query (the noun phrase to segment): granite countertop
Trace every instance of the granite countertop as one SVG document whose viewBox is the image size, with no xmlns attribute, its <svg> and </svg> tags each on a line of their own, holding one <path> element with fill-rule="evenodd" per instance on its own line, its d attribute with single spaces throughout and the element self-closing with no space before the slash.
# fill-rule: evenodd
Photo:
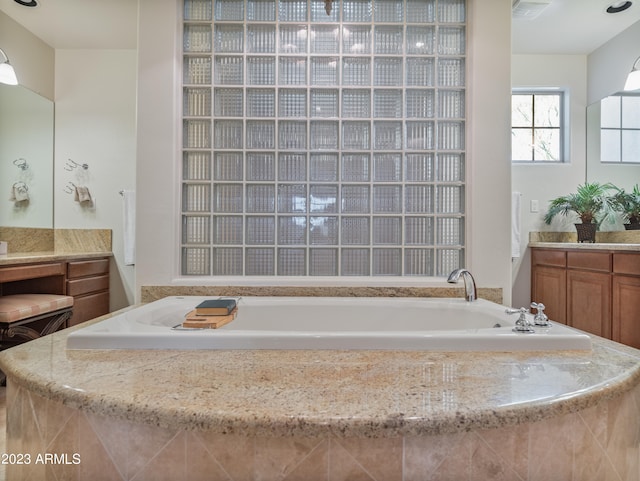
<svg viewBox="0 0 640 481">
<path fill-rule="evenodd" d="M 42 396 L 91 413 L 163 427 L 253 435 L 311 436 L 331 433 L 337 436 L 380 437 L 447 433 L 504 426 L 581 410 L 618 395 L 640 382 L 640 351 L 596 337 L 592 351 L 462 353 L 367 351 L 187 351 L 65 350 L 68 329 L 0 353 L 0 367 L 12 381 Z"/>
<path fill-rule="evenodd" d="M 529 247 L 537 248 L 560 249 L 598 250 L 613 251 L 640 251 L 640 244 L 632 243 L 600 243 L 556 242 L 529 242 Z"/>
<path fill-rule="evenodd" d="M 10 265 L 27 264 L 41 262 L 51 262 L 78 259 L 84 259 L 110 257 L 113 255 L 112 252 L 101 251 L 83 252 L 46 251 L 40 252 L 12 253 L 0 255 L 0 267 Z"/>
</svg>

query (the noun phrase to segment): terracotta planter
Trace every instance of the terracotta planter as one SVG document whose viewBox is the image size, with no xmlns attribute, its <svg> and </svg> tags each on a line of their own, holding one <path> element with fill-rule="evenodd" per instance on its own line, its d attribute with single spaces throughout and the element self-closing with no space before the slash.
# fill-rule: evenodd
<svg viewBox="0 0 640 481">
<path fill-rule="evenodd" d="M 578 241 L 580 243 L 595 243 L 596 232 L 597 228 L 597 224 L 593 223 L 583 224 L 585 223 L 579 223 L 575 225 L 577 231 Z"/>
</svg>

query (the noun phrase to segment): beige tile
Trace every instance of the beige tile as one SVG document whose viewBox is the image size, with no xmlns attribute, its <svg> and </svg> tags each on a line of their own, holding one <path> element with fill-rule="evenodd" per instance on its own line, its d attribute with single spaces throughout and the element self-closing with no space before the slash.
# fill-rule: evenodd
<svg viewBox="0 0 640 481">
<path fill-rule="evenodd" d="M 202 433 L 193 433 L 193 439 L 189 445 L 199 443 L 208 453 L 212 458 L 216 460 L 233 481 L 251 481 L 254 479 L 255 465 L 255 439 L 241 436 L 220 434 L 208 432 Z"/>
<path fill-rule="evenodd" d="M 61 452 L 67 454 L 69 461 L 75 462 L 74 454 L 80 454 L 80 464 L 70 466 L 70 470 L 77 472 L 79 481 L 88 480 L 105 480 L 120 481 L 125 479 L 124 474 L 117 469 L 116 465 L 105 448 L 103 444 L 84 414 L 79 413 L 78 417 L 77 428 L 78 446 L 75 452 L 68 449 Z"/>
<path fill-rule="evenodd" d="M 185 472 L 186 458 L 186 439 L 187 435 L 184 433 L 180 433 L 175 436 L 134 476 L 129 478 L 133 481 L 179 480 L 188 479 Z"/>
<path fill-rule="evenodd" d="M 330 440 L 330 447 L 329 481 L 376 481 L 350 453 L 338 443 L 334 438 Z"/>
<path fill-rule="evenodd" d="M 325 439 L 315 446 L 309 454 L 283 478 L 283 481 L 328 481 L 328 448 L 329 440 Z"/>
<path fill-rule="evenodd" d="M 486 480 L 499 481 L 526 481 L 526 470 L 524 474 L 525 478 L 512 468 L 516 464 L 521 464 L 518 454 L 515 454 L 516 460 L 510 459 L 505 459 L 510 457 L 508 456 L 500 455 L 485 442 L 481 437 L 477 436 L 474 445 L 471 461 L 470 472 L 470 481 L 482 481 Z M 509 442 L 507 437 L 504 438 L 504 445 L 508 450 Z M 523 447 L 526 451 L 527 446 L 525 442 Z"/>
<path fill-rule="evenodd" d="M 471 442 L 466 432 L 446 435 L 418 437 L 406 437 L 404 445 L 404 481 L 465 481 L 469 479 L 471 454 Z"/>
<path fill-rule="evenodd" d="M 188 434 L 186 439 L 185 470 L 185 479 L 196 481 L 240 481 L 243 479 L 249 480 L 252 478 L 239 478 L 233 477 L 228 474 L 217 460 L 198 438 L 192 434 Z"/>
<path fill-rule="evenodd" d="M 531 425 L 530 432 L 529 459 L 531 460 L 528 481 L 572 480 L 574 435 L 577 415 L 570 414 L 545 420 Z"/>
<path fill-rule="evenodd" d="M 529 458 L 528 457 L 529 431 L 529 425 L 525 424 L 497 429 L 479 431 L 477 436 L 476 445 L 472 461 L 474 468 L 476 463 L 481 462 L 485 458 L 493 459 L 501 466 L 513 472 L 520 479 L 527 479 Z M 477 457 L 482 453 L 483 457 Z"/>
<path fill-rule="evenodd" d="M 402 438 L 331 438 L 331 469 L 333 474 L 334 454 L 334 450 L 340 454 L 339 446 L 360 466 L 376 481 L 402 481 L 402 472 L 403 442 Z"/>
<path fill-rule="evenodd" d="M 283 480 L 296 469 L 315 448 L 322 443 L 326 443 L 326 439 L 318 438 L 286 438 L 256 438 L 256 445 L 255 472 L 255 481 L 264 481 Z"/>
</svg>

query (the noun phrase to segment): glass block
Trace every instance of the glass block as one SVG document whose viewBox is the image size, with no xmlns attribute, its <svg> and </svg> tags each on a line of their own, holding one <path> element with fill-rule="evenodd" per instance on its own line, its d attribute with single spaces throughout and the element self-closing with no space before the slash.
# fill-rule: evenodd
<svg viewBox="0 0 640 481">
<path fill-rule="evenodd" d="M 275 180 L 275 154 L 271 152 L 264 152 L 256 153 L 252 152 L 247 154 L 246 169 L 246 179 L 250 181 L 271 181 Z"/>
<path fill-rule="evenodd" d="M 309 3 L 310 10 L 311 22 L 336 22 L 339 20 L 340 6 L 340 0 L 333 0 L 330 6 L 329 12 L 327 12 L 326 3 L 323 1 L 313 1 Z"/>
<path fill-rule="evenodd" d="M 309 206 L 309 211 L 314 214 L 323 213 L 337 213 L 338 209 L 338 185 L 310 185 Z"/>
<path fill-rule="evenodd" d="M 247 0 L 247 20 L 252 21 L 268 21 L 272 22 L 276 20 L 276 8 L 275 10 L 276 3 L 272 0 Z"/>
<path fill-rule="evenodd" d="M 442 150 L 463 150 L 465 145 L 465 125 L 463 121 L 449 121 L 445 122 L 438 122 L 438 148 Z"/>
<path fill-rule="evenodd" d="M 404 262 L 404 275 L 409 276 L 434 276 L 434 271 L 433 267 L 434 261 L 434 254 L 433 249 L 406 249 L 404 252 L 405 257 Z"/>
<path fill-rule="evenodd" d="M 214 34 L 214 48 L 217 53 L 242 53 L 244 50 L 244 26 L 241 24 L 216 24 Z"/>
<path fill-rule="evenodd" d="M 210 217 L 206 216 L 183 216 L 182 223 L 182 244 L 210 244 Z"/>
<path fill-rule="evenodd" d="M 245 273 L 246 275 L 267 276 L 271 276 L 275 274 L 275 269 L 274 248 L 246 248 L 246 260 Z"/>
<path fill-rule="evenodd" d="M 192 119 L 192 120 L 183 120 L 183 146 L 186 148 L 211 148 L 211 120 L 198 120 Z"/>
<path fill-rule="evenodd" d="M 464 244 L 464 219 L 457 217 L 448 218 L 442 217 L 437 219 L 437 236 L 436 245 L 454 245 L 459 246 Z"/>
<path fill-rule="evenodd" d="M 214 159 L 214 179 L 218 181 L 241 181 L 243 178 L 243 154 L 240 152 L 216 152 Z"/>
<path fill-rule="evenodd" d="M 441 87 L 464 87 L 465 81 L 465 63 L 463 58 L 438 58 L 438 85 Z"/>
<path fill-rule="evenodd" d="M 275 90 L 271 89 L 247 89 L 247 95 L 246 114 L 250 117 L 275 117 Z"/>
<path fill-rule="evenodd" d="M 211 259 L 211 253 L 209 248 L 197 247 L 186 247 L 182 249 L 182 275 L 210 275 Z"/>
<path fill-rule="evenodd" d="M 310 47 L 311 53 L 330 54 L 339 53 L 339 30 L 338 26 L 330 25 L 312 25 L 311 28 Z"/>
<path fill-rule="evenodd" d="M 306 149 L 307 143 L 306 127 L 306 122 L 286 121 L 280 121 L 279 126 L 279 130 L 278 137 L 279 135 L 278 147 L 281 149 Z"/>
<path fill-rule="evenodd" d="M 438 21 L 442 23 L 463 23 L 465 20 L 465 0 L 438 0 Z"/>
<path fill-rule="evenodd" d="M 369 118 L 371 115 L 371 95 L 369 90 L 359 89 L 344 89 L 342 95 L 342 116 L 348 118 Z"/>
<path fill-rule="evenodd" d="M 211 84 L 212 76 L 212 62 L 211 57 L 185 57 L 183 65 L 183 83 L 187 85 L 192 84 L 194 85 Z"/>
<path fill-rule="evenodd" d="M 407 26 L 406 35 L 406 53 L 413 55 L 434 55 L 435 35 L 435 26 Z"/>
<path fill-rule="evenodd" d="M 243 275 L 243 252 L 242 248 L 214 248 L 213 253 L 213 275 L 238 276 Z"/>
<path fill-rule="evenodd" d="M 436 249 L 436 276 L 447 277 L 452 271 L 464 266 L 464 250 L 460 249 Z"/>
<path fill-rule="evenodd" d="M 225 85 L 242 85 L 244 79 L 243 70 L 243 57 L 227 56 L 215 56 L 214 75 L 214 80 L 216 84 Z"/>
<path fill-rule="evenodd" d="M 373 248 L 373 276 L 398 276 L 402 274 L 402 254 L 400 249 L 392 248 Z"/>
<path fill-rule="evenodd" d="M 406 98 L 406 116 L 410 118 L 432 118 L 434 115 L 435 91 L 431 89 L 423 89 L 419 90 L 413 89 L 407 89 L 405 94 Z"/>
<path fill-rule="evenodd" d="M 313 276 L 338 276 L 338 249 L 324 249 L 310 249 L 309 256 L 309 274 Z"/>
<path fill-rule="evenodd" d="M 435 85 L 435 75 L 434 58 L 429 58 L 411 57 L 406 59 L 406 86 L 432 87 Z"/>
<path fill-rule="evenodd" d="M 215 20 L 236 20 L 242 21 L 244 18 L 244 0 L 215 0 Z"/>
<path fill-rule="evenodd" d="M 463 182 L 465 179 L 465 169 L 464 154 L 458 154 L 440 153 L 437 155 L 436 170 L 436 180 L 444 182 Z"/>
<path fill-rule="evenodd" d="M 214 188 L 213 211 L 219 213 L 241 213 L 243 210 L 243 186 L 239 184 L 214 184 Z"/>
<path fill-rule="evenodd" d="M 369 186 L 363 185 L 343 185 L 341 196 L 341 211 L 344 213 L 370 213 Z"/>
<path fill-rule="evenodd" d="M 243 113 L 243 92 L 241 88 L 216 88 L 214 91 L 214 115 L 217 117 L 242 117 Z"/>
<path fill-rule="evenodd" d="M 184 52 L 194 53 L 211 52 L 212 36 L 210 25 L 185 25 L 183 35 L 183 48 Z"/>
<path fill-rule="evenodd" d="M 298 248 L 299 249 L 291 248 L 283 248 L 278 249 L 277 274 L 280 276 L 302 276 L 306 275 L 306 249 Z"/>
<path fill-rule="evenodd" d="M 375 216 L 373 219 L 373 245 L 400 245 L 402 241 L 402 219 L 399 217 L 379 217 Z"/>
<path fill-rule="evenodd" d="M 338 131 L 339 127 L 337 121 L 333 122 L 329 121 L 312 121 L 310 124 L 310 142 L 312 150 L 338 150 Z"/>
<path fill-rule="evenodd" d="M 371 53 L 371 26 L 367 25 L 344 25 L 342 29 L 343 54 L 365 55 Z"/>
<path fill-rule="evenodd" d="M 406 7 L 407 16 L 406 21 L 408 23 L 433 23 L 435 20 L 435 0 L 407 0 Z"/>
<path fill-rule="evenodd" d="M 309 218 L 309 243 L 312 245 L 338 245 L 338 217 L 316 216 Z"/>
<path fill-rule="evenodd" d="M 278 207 L 278 212 L 283 213 L 307 213 L 307 196 L 306 185 L 302 184 L 279 184 L 278 189 L 277 201 Z"/>
<path fill-rule="evenodd" d="M 414 213 L 433 213 L 433 187 L 429 185 L 407 185 L 405 188 L 405 213 L 413 214 Z"/>
<path fill-rule="evenodd" d="M 465 37 L 465 27 L 461 26 L 441 26 L 438 30 L 438 53 L 441 55 L 464 55 L 466 42 Z"/>
<path fill-rule="evenodd" d="M 306 245 L 307 221 L 306 217 L 302 216 L 278 216 L 278 243 L 282 245 Z"/>
<path fill-rule="evenodd" d="M 369 249 L 364 249 L 346 248 L 341 250 L 341 276 L 366 276 L 370 275 L 370 253 Z"/>
<path fill-rule="evenodd" d="M 373 212 L 377 214 L 398 213 L 402 213 L 402 187 L 398 185 L 377 185 L 373 187 Z"/>
<path fill-rule="evenodd" d="M 343 62 L 342 71 L 342 84 L 346 86 L 366 86 L 371 84 L 371 60 L 366 57 L 344 57 L 342 61 Z"/>
<path fill-rule="evenodd" d="M 247 26 L 247 53 L 275 53 L 276 45 L 276 31 L 275 26 L 259 24 L 260 25 L 251 25 Z"/>
<path fill-rule="evenodd" d="M 305 181 L 307 177 L 306 172 L 306 154 L 298 154 L 280 153 L 278 156 L 278 180 L 283 181 Z"/>
<path fill-rule="evenodd" d="M 433 154 L 429 153 L 419 153 L 414 154 L 405 154 L 405 181 L 428 182 L 433 180 L 434 165 L 433 164 Z"/>
<path fill-rule="evenodd" d="M 300 89 L 279 89 L 278 97 L 279 99 L 279 117 L 307 117 L 307 94 L 306 90 Z"/>
<path fill-rule="evenodd" d="M 460 214 L 464 213 L 464 186 L 448 185 L 440 185 L 436 187 L 436 212 L 443 214 Z"/>
<path fill-rule="evenodd" d="M 407 245 L 433 245 L 434 239 L 434 222 L 432 217 L 415 217 L 411 216 L 409 217 L 405 217 L 405 228 L 404 243 Z"/>
<path fill-rule="evenodd" d="M 275 243 L 275 218 L 270 216 L 247 216 L 246 221 L 246 244 L 251 245 L 271 245 Z"/>
<path fill-rule="evenodd" d="M 311 57 L 311 85 L 336 85 L 338 82 L 338 58 L 334 57 Z"/>
<path fill-rule="evenodd" d="M 276 74 L 276 67 L 275 58 L 271 57 L 247 57 L 247 85 L 271 85 L 275 84 Z"/>
<path fill-rule="evenodd" d="M 347 245 L 369 245 L 370 234 L 369 217 L 350 217 L 342 217 L 342 227 L 341 234 L 342 244 Z"/>
<path fill-rule="evenodd" d="M 211 180 L 211 152 L 185 152 L 183 155 L 183 172 L 182 176 L 183 180 Z"/>
<path fill-rule="evenodd" d="M 214 242 L 217 244 L 243 244 L 243 218 L 240 216 L 216 216 L 214 219 Z"/>
<path fill-rule="evenodd" d="M 381 86 L 401 86 L 403 78 L 402 72 L 403 70 L 403 62 L 401 58 L 385 57 L 376 57 L 374 60 L 374 85 Z"/>
<path fill-rule="evenodd" d="M 211 185 L 207 183 L 208 184 L 183 184 L 183 199 L 182 206 L 183 212 L 210 212 L 211 206 Z"/>
<path fill-rule="evenodd" d="M 370 158 L 369 154 L 352 153 L 354 154 L 347 153 L 342 155 L 342 181 L 351 182 L 368 182 L 370 178 Z"/>
<path fill-rule="evenodd" d="M 188 117 L 191 116 L 211 116 L 211 89 L 207 88 L 193 88 L 185 87 L 183 94 L 183 115 Z"/>
<path fill-rule="evenodd" d="M 298 57 L 279 57 L 279 73 L 278 75 L 279 83 L 285 85 L 298 85 L 307 83 L 306 70 L 306 58 Z"/>
<path fill-rule="evenodd" d="M 184 5 L 184 20 L 212 20 L 212 4 L 213 0 L 185 0 Z"/>
<path fill-rule="evenodd" d="M 311 154 L 310 176 L 312 181 L 319 182 L 334 181 L 338 180 L 338 154 Z"/>
<path fill-rule="evenodd" d="M 402 54 L 403 50 L 403 28 L 400 26 L 388 26 L 375 26 L 374 31 L 374 36 L 375 54 Z"/>
<path fill-rule="evenodd" d="M 338 117 L 338 90 L 330 89 L 312 89 L 310 95 L 310 113 L 312 117 Z"/>
<path fill-rule="evenodd" d="M 246 125 L 247 135 L 246 148 L 251 149 L 275 149 L 275 121 L 249 120 Z"/>
<path fill-rule="evenodd" d="M 278 2 L 279 10 L 279 20 L 285 22 L 307 21 L 307 0 L 281 0 Z"/>
<path fill-rule="evenodd" d="M 394 23 L 403 21 L 403 3 L 396 0 L 376 0 L 374 4 L 374 18 L 375 22 L 385 22 Z"/>
<path fill-rule="evenodd" d="M 398 89 L 375 89 L 374 94 L 373 106 L 374 112 L 374 117 L 379 118 L 402 118 L 402 91 Z"/>
<path fill-rule="evenodd" d="M 275 186 L 272 184 L 250 184 L 246 186 L 246 212 L 257 213 L 268 213 L 275 212 Z"/>
<path fill-rule="evenodd" d="M 280 42 L 278 51 L 280 53 L 299 54 L 303 54 L 307 53 L 307 37 L 308 35 L 307 26 L 303 25 L 281 25 L 279 31 Z"/>
<path fill-rule="evenodd" d="M 241 149 L 243 146 L 243 128 L 241 120 L 216 120 L 214 124 L 214 148 L 227 149 Z"/>
<path fill-rule="evenodd" d="M 374 124 L 374 150 L 398 150 L 402 148 L 402 122 L 376 121 Z"/>
<path fill-rule="evenodd" d="M 434 123 L 430 121 L 426 122 L 406 122 L 406 148 L 409 150 L 429 150 L 433 149 L 435 144 L 434 139 Z"/>
<path fill-rule="evenodd" d="M 397 182 L 402 180 L 402 176 L 401 172 L 402 168 L 402 158 L 400 153 L 382 153 L 380 154 L 374 154 L 374 181 L 379 182 Z"/>
<path fill-rule="evenodd" d="M 355 121 L 344 121 L 342 125 L 342 140 L 343 148 L 349 150 L 368 150 L 370 147 L 371 132 L 370 131 L 371 127 L 369 122 Z"/>
<path fill-rule="evenodd" d="M 461 90 L 446 90 L 440 89 L 438 92 L 438 116 L 442 118 L 465 118 L 465 92 Z"/>
<path fill-rule="evenodd" d="M 343 14 L 343 22 L 370 22 L 372 18 L 372 9 L 371 0 L 343 0 L 342 4 Z"/>
</svg>

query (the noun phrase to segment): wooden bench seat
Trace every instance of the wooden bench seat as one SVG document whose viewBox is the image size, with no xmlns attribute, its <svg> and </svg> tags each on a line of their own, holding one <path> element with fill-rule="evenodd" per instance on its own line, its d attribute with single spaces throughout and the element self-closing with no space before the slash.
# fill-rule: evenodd
<svg viewBox="0 0 640 481">
<path fill-rule="evenodd" d="M 31 340 L 54 332 L 71 317 L 73 305 L 73 297 L 64 295 L 46 294 L 17 294 L 13 295 L 0 296 L 0 341 L 17 336 L 26 340 Z M 37 321 L 51 318 L 43 327 L 28 326 Z"/>
</svg>

